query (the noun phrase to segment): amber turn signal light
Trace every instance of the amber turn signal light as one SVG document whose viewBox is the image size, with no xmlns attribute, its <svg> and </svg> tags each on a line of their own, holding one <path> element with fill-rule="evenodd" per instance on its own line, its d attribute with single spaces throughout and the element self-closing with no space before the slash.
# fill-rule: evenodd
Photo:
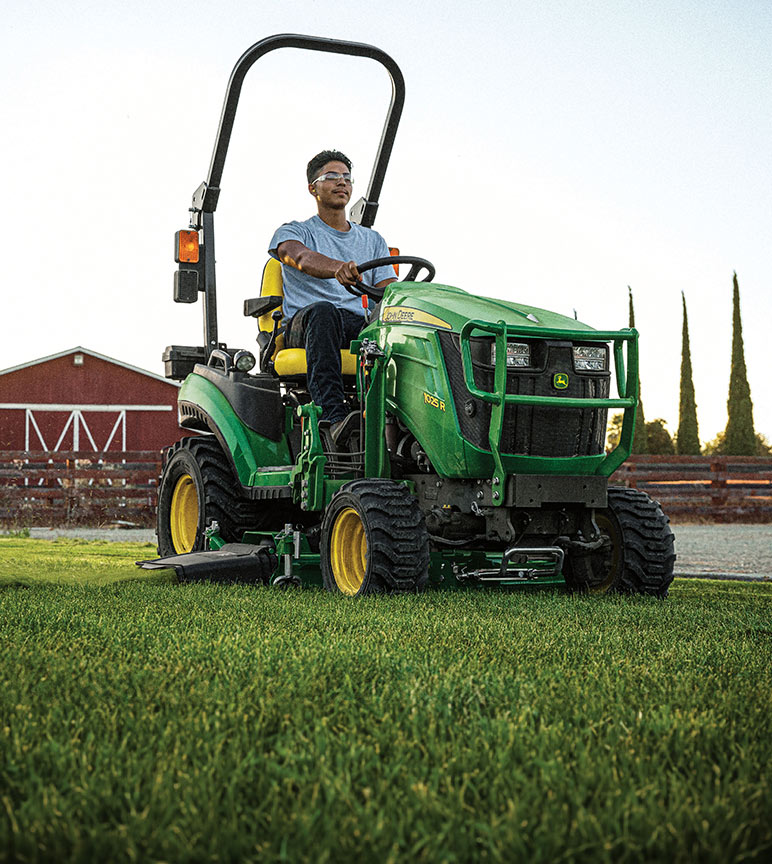
<svg viewBox="0 0 772 864">
<path fill-rule="evenodd" d="M 399 256 L 400 252 L 399 248 L 393 247 L 389 247 L 389 252 L 392 257 Z M 399 263 L 392 265 L 395 271 L 396 276 L 399 277 Z"/>
<path fill-rule="evenodd" d="M 175 261 L 178 263 L 186 263 L 195 264 L 199 263 L 199 238 L 197 230 L 181 230 L 176 232 L 175 237 Z"/>
</svg>

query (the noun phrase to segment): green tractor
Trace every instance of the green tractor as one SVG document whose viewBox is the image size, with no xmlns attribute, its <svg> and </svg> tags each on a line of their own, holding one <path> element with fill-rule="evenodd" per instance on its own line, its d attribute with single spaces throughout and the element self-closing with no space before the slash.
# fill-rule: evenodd
<svg viewBox="0 0 772 864">
<path fill-rule="evenodd" d="M 188 304 L 204 294 L 204 347 L 168 346 L 164 355 L 167 378 L 183 380 L 178 401 L 180 425 L 196 433 L 166 450 L 158 498 L 158 560 L 140 563 L 146 567 L 173 567 L 181 578 L 243 581 L 280 586 L 315 584 L 345 595 L 415 592 L 428 587 L 503 586 L 565 584 L 573 591 L 640 593 L 664 597 L 673 578 L 674 538 L 660 506 L 641 491 L 608 485 L 608 479 L 630 454 L 638 393 L 637 332 L 631 328 L 607 333 L 544 309 L 480 296 L 433 282 L 434 268 L 426 259 L 401 256 L 358 264 L 360 273 L 385 262 L 411 265 L 406 277 L 383 290 L 366 289 L 377 304 L 367 326 L 340 358 L 350 407 L 345 439 L 331 437 L 307 391 L 304 350 L 284 348 L 282 336 L 282 283 L 279 263 L 268 260 L 259 297 L 244 301 L 244 314 L 256 318 L 260 365 L 249 350 L 229 348 L 217 338 L 214 221 L 223 167 L 243 78 L 255 61 L 271 50 L 288 47 L 368 57 L 384 65 L 392 81 L 392 97 L 366 196 L 353 206 L 350 220 L 372 227 L 404 99 L 403 76 L 391 57 L 370 45 L 284 34 L 257 42 L 237 62 L 229 83 L 208 178 L 194 193 L 189 230 L 178 232 L 174 300 Z M 619 445 L 607 454 L 604 448 L 608 409 L 625 411 Z M 613 369 L 617 394 L 610 396 Z"/>
</svg>

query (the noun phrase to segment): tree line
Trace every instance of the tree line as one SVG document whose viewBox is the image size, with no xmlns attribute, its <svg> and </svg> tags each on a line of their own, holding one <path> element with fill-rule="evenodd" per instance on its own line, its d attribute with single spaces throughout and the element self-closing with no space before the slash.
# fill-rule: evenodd
<svg viewBox="0 0 772 864">
<path fill-rule="evenodd" d="M 682 291 L 683 315 L 679 410 L 679 422 L 677 432 L 672 437 L 661 417 L 647 422 L 644 415 L 643 398 L 639 396 L 632 452 L 637 454 L 678 455 L 722 454 L 738 456 L 772 455 L 772 447 L 763 435 L 754 431 L 753 406 L 744 355 L 738 278 L 733 273 L 733 329 L 731 363 L 727 411 L 727 425 L 715 438 L 704 446 L 700 445 L 695 391 L 693 381 L 686 300 Z M 608 443 L 610 447 L 615 447 L 619 440 L 623 415 L 615 414 L 609 422 Z M 629 327 L 635 327 L 635 320 L 632 289 L 628 286 L 629 302 Z"/>
</svg>

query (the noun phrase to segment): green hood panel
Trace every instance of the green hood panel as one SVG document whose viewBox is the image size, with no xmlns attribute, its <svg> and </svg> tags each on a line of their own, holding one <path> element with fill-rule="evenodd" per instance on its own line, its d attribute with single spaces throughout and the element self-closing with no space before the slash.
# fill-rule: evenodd
<svg viewBox="0 0 772 864">
<path fill-rule="evenodd" d="M 509 324 L 533 328 L 535 338 L 542 329 L 586 330 L 592 332 L 593 328 L 572 318 L 539 308 L 493 298 L 474 296 L 463 290 L 450 286 L 427 283 L 415 283 L 397 282 L 388 287 L 381 305 L 380 324 L 411 324 L 458 332 L 469 319 L 478 319 L 494 322 L 502 320 Z"/>
<path fill-rule="evenodd" d="M 616 334 L 600 331 L 570 317 L 536 307 L 472 295 L 458 288 L 430 283 L 396 283 L 386 289 L 377 319 L 361 335 L 374 339 L 389 352 L 386 380 L 386 407 L 414 436 L 441 477 L 490 477 L 495 469 L 492 451 L 480 449 L 464 438 L 457 415 L 451 386 L 439 338 L 443 332 L 460 334 L 469 321 L 496 323 L 502 321 L 525 338 L 560 339 L 563 331 L 567 340 L 575 340 L 586 331 L 588 340 L 615 341 Z M 612 460 L 604 454 L 560 458 L 501 454 L 502 468 L 508 473 L 583 474 L 609 474 L 626 457 L 627 447 L 622 447 Z"/>
</svg>

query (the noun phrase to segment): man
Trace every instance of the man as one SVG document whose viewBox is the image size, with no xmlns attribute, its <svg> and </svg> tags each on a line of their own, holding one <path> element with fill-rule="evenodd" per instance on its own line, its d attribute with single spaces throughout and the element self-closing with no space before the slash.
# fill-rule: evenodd
<svg viewBox="0 0 772 864">
<path fill-rule="evenodd" d="M 345 209 L 352 194 L 351 162 L 342 152 L 323 151 L 312 158 L 307 167 L 308 191 L 316 201 L 318 214 L 303 222 L 294 221 L 281 225 L 271 240 L 269 254 L 281 262 L 284 290 L 285 346 L 306 348 L 309 391 L 314 402 L 322 408 L 322 420 L 329 421 L 334 439 L 347 416 L 340 365 L 340 348 L 347 348 L 366 323 L 362 299 L 344 288 L 364 282 L 381 288 L 395 281 L 393 268 L 389 266 L 376 268 L 360 276 L 355 263 L 390 256 L 384 239 L 373 230 L 348 222 Z"/>
</svg>

